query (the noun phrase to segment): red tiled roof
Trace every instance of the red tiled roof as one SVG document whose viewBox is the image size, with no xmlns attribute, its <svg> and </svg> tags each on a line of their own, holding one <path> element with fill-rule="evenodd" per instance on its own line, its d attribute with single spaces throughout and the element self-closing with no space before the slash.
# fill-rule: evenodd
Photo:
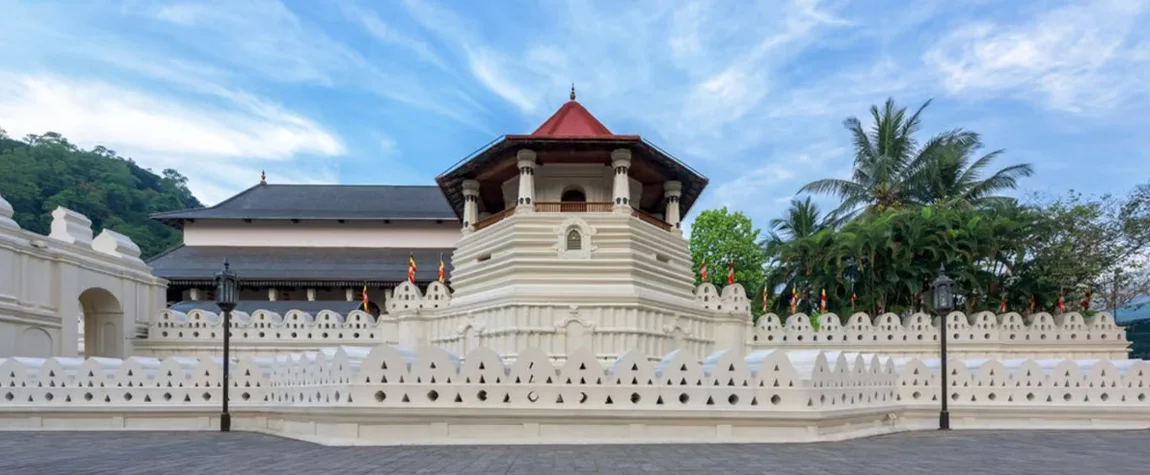
<svg viewBox="0 0 1150 475">
<path fill-rule="evenodd" d="M 608 129 L 585 108 L 573 99 L 559 108 L 552 116 L 529 136 L 547 138 L 605 138 L 616 137 Z"/>
</svg>

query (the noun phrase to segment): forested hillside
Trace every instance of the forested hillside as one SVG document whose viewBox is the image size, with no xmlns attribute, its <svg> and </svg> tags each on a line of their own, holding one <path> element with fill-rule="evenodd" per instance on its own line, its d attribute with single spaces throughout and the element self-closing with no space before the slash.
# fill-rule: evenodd
<svg viewBox="0 0 1150 475">
<path fill-rule="evenodd" d="M 175 170 L 165 169 L 161 177 L 100 145 L 91 150 L 83 150 L 56 133 L 50 132 L 43 135 L 30 135 L 21 140 L 10 137 L 0 128 L 0 193 L 14 208 L 16 221 L 25 229 L 46 235 L 50 230 L 51 212 L 59 205 L 82 213 L 92 220 L 94 234 L 108 228 L 129 236 L 140 248 L 145 259 L 181 241 L 181 232 L 149 219 L 150 213 L 203 206 L 186 187 L 186 179 Z"/>
</svg>

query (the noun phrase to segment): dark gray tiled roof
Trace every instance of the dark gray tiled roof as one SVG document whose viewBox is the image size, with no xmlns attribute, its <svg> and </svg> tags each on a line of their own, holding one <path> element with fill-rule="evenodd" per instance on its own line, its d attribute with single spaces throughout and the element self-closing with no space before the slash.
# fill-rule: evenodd
<svg viewBox="0 0 1150 475">
<path fill-rule="evenodd" d="M 251 313 L 257 310 L 264 310 L 273 312 L 283 316 L 291 310 L 299 310 L 315 316 L 322 310 L 331 310 L 344 316 L 354 310 L 362 310 L 362 302 L 358 300 L 352 301 L 308 301 L 304 300 L 288 301 L 245 300 L 237 302 L 236 311 L 247 313 Z M 186 313 L 196 309 L 204 310 L 219 314 L 220 310 L 214 301 L 182 301 L 171 305 L 170 310 Z M 354 297 L 359 298 L 358 294 Z"/>
<path fill-rule="evenodd" d="M 162 221 L 171 222 L 189 219 L 313 219 L 333 220 L 337 219 L 356 220 L 374 219 L 411 220 L 458 220 L 440 189 L 435 186 L 315 185 L 288 185 L 266 184 L 252 187 L 212 207 L 156 213 L 151 217 Z"/>
<path fill-rule="evenodd" d="M 242 281 L 319 281 L 350 282 L 347 286 L 366 281 L 370 282 L 401 281 L 407 278 L 409 253 L 414 256 L 418 268 L 416 277 L 417 281 L 425 282 L 437 279 L 439 259 L 442 254 L 448 278 L 450 278 L 452 249 L 411 249 L 327 248 L 299 247 L 244 247 L 180 246 L 157 256 L 148 261 L 155 275 L 172 281 L 213 279 L 226 258 Z"/>
</svg>

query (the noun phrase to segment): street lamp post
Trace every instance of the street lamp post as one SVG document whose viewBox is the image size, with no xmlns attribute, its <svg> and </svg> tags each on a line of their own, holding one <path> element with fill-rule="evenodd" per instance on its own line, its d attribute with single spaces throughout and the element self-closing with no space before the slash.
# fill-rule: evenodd
<svg viewBox="0 0 1150 475">
<path fill-rule="evenodd" d="M 223 319 L 223 348 L 222 379 L 222 411 L 220 417 L 220 432 L 229 432 L 231 427 L 231 421 L 229 409 L 230 339 L 230 329 L 231 313 L 237 305 L 238 295 L 238 280 L 236 274 L 230 270 L 230 265 L 225 258 L 223 270 L 216 274 L 216 303 L 221 311 Z"/>
<path fill-rule="evenodd" d="M 934 313 L 939 317 L 940 325 L 941 389 L 940 393 L 941 401 L 941 408 L 939 416 L 939 430 L 950 430 L 950 423 L 948 405 L 949 394 L 947 360 L 947 336 L 948 332 L 947 323 L 948 315 L 954 308 L 954 295 L 953 291 L 954 281 L 946 276 L 944 266 L 940 264 L 939 275 L 932 284 L 932 300 Z"/>
</svg>

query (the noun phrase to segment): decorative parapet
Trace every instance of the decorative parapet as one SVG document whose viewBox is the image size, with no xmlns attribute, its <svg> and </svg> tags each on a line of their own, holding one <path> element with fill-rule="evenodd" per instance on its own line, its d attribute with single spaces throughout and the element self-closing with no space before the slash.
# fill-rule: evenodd
<svg viewBox="0 0 1150 475">
<path fill-rule="evenodd" d="M 386 341 L 387 334 L 395 332 L 388 318 L 377 319 L 359 309 L 343 315 L 333 311 L 322 311 L 315 315 L 296 310 L 289 311 L 283 315 L 265 310 L 256 310 L 250 314 L 242 312 L 233 312 L 231 317 L 232 337 L 231 341 L 235 344 L 265 343 L 271 345 L 298 343 L 310 343 L 316 346 L 326 346 L 342 344 L 371 344 Z M 191 345 L 222 344 L 222 319 L 219 314 L 197 309 L 187 313 L 165 310 L 149 324 L 147 342 L 159 342 Z"/>
<path fill-rule="evenodd" d="M 230 399 L 238 403 L 266 407 L 290 405 L 384 407 L 509 407 L 600 409 L 636 409 L 777 410 L 809 411 L 832 406 L 874 407 L 892 404 L 897 395 L 894 365 L 875 356 L 843 353 L 760 351 L 742 358 L 740 350 L 717 352 L 700 365 L 687 351 L 674 351 L 656 363 L 650 363 L 642 352 L 632 350 L 605 367 L 586 349 L 575 350 L 557 367 L 544 352 L 533 348 L 520 352 L 514 363 L 507 363 L 489 348 L 477 348 L 462 358 L 432 346 L 413 351 L 382 344 L 373 348 L 341 347 L 269 358 L 240 358 L 232 367 Z M 88 407 L 109 404 L 215 406 L 220 398 L 221 367 L 219 358 L 132 358 L 124 360 L 104 358 L 12 358 L 0 361 L 0 406 L 55 406 Z M 839 397 L 848 388 L 853 394 Z"/>
<path fill-rule="evenodd" d="M 721 298 L 722 306 L 723 310 L 735 315 L 744 315 L 749 318 L 751 316 L 750 303 L 741 284 L 735 283 L 724 287 L 722 291 Z"/>
<path fill-rule="evenodd" d="M 128 237 L 124 235 L 113 231 L 109 229 L 105 229 L 93 240 L 92 245 L 93 250 L 124 259 L 134 263 L 144 263 L 140 258 L 141 251 L 138 246 Z"/>
<path fill-rule="evenodd" d="M 948 364 L 950 390 L 949 394 L 951 407 L 978 406 L 1000 407 L 1004 405 L 1029 406 L 1044 406 L 1053 408 L 1133 406 L 1150 407 L 1147 398 L 1150 394 L 1150 363 L 1143 360 L 1102 360 L 968 359 L 949 359 Z M 894 359 L 894 363 L 899 372 L 899 400 L 908 403 L 937 403 L 939 395 L 939 359 Z"/>
<path fill-rule="evenodd" d="M 1055 357 L 1059 355 L 1076 357 L 1125 358 L 1128 344 L 1124 330 L 1116 324 L 1110 314 L 1101 312 L 1088 319 L 1076 312 L 1053 316 L 1047 313 L 1036 313 L 1025 318 L 1014 312 L 997 315 L 991 312 L 980 312 L 967 316 L 960 312 L 953 312 L 947 316 L 948 341 L 951 350 L 961 354 L 992 356 L 998 355 L 1024 357 L 1030 356 Z M 855 313 L 843 324 L 837 315 L 828 313 L 818 317 L 819 327 L 814 330 L 808 316 L 800 313 L 787 318 L 784 325 L 776 314 L 765 314 L 757 321 L 752 339 L 754 347 L 772 347 L 822 349 L 835 348 L 892 355 L 920 355 L 937 354 L 940 331 L 929 315 L 918 313 L 902 318 L 890 312 L 873 319 L 865 313 Z"/>
<path fill-rule="evenodd" d="M 437 310 L 447 308 L 451 300 L 451 292 L 445 284 L 436 281 L 429 284 L 425 294 L 419 302 L 419 308 L 423 310 Z"/>
<path fill-rule="evenodd" d="M 722 311 L 722 299 L 719 292 L 714 285 L 708 282 L 704 282 L 696 287 L 694 291 L 695 301 L 696 305 L 705 310 L 718 311 Z"/>
<path fill-rule="evenodd" d="M 9 202 L 4 199 L 2 195 L 0 195 L 0 228 L 15 229 L 20 229 L 20 226 L 13 219 L 14 211 Z"/>
<path fill-rule="evenodd" d="M 716 286 L 708 282 L 704 282 L 696 287 L 694 291 L 695 303 L 699 308 L 722 314 L 743 315 L 750 318 L 750 303 L 741 284 L 733 284 L 725 286 L 720 293 Z"/>
<path fill-rule="evenodd" d="M 90 246 L 93 242 L 92 225 L 91 221 L 84 215 L 75 211 L 59 206 L 52 212 L 53 220 L 50 226 L 51 231 L 48 237 L 59 241 L 86 246 Z"/>
<path fill-rule="evenodd" d="M 506 440 L 570 442 L 763 441 L 783 442 L 833 440 L 897 431 L 936 428 L 939 396 L 949 398 L 954 428 L 1150 428 L 1150 364 L 1140 360 L 951 359 L 950 388 L 941 395 L 937 359 L 899 358 L 835 351 L 719 351 L 699 363 L 688 352 L 676 351 L 651 364 L 642 352 L 630 351 L 606 366 L 581 347 L 556 366 L 540 349 L 524 350 L 510 363 L 488 348 L 476 348 L 462 357 L 431 346 L 412 351 L 383 344 L 372 348 L 341 347 L 269 358 L 239 358 L 231 367 L 229 395 L 239 426 L 328 443 L 498 443 Z M 103 358 L 0 358 L 0 419 L 6 428 L 36 427 L 50 419 L 52 428 L 89 427 L 99 418 L 124 419 L 160 417 L 165 425 L 175 424 L 182 413 L 199 420 L 190 426 L 208 430 L 202 419 L 217 414 L 221 396 L 221 361 L 217 358 L 132 358 L 124 360 Z M 647 427 L 651 420 L 675 420 L 676 433 L 668 435 L 664 426 Z"/>
<path fill-rule="evenodd" d="M 392 297 L 386 304 L 387 312 L 377 318 L 358 309 L 345 315 L 332 311 L 322 311 L 315 315 L 299 310 L 291 310 L 282 315 L 268 310 L 257 310 L 250 313 L 232 312 L 232 343 L 254 347 L 262 347 L 269 350 L 296 349 L 304 345 L 319 347 L 335 345 L 357 345 L 395 342 L 397 337 L 396 318 L 405 315 L 410 315 L 447 308 L 452 298 L 449 287 L 436 281 L 428 285 L 426 295 L 418 287 L 405 281 L 394 289 Z M 169 310 L 162 311 L 149 323 L 146 340 L 141 340 L 141 348 L 150 349 L 157 344 L 162 345 L 166 351 L 181 345 L 200 347 L 213 344 L 218 345 L 222 343 L 222 320 L 217 313 L 198 309 L 185 313 Z"/>
<path fill-rule="evenodd" d="M 404 281 L 399 285 L 394 288 L 392 296 L 386 303 L 386 309 L 388 313 L 398 314 L 401 313 L 416 313 L 419 309 L 423 308 L 423 303 L 424 297 L 418 286 L 408 281 Z"/>
</svg>

